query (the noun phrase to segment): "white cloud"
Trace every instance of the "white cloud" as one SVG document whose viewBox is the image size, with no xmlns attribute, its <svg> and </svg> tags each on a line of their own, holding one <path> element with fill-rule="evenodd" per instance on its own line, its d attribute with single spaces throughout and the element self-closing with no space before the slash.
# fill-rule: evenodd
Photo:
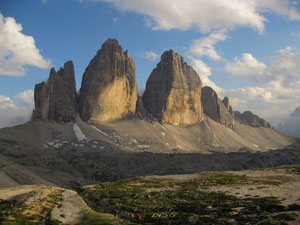
<svg viewBox="0 0 300 225">
<path fill-rule="evenodd" d="M 265 0 L 261 1 L 259 0 L 255 0 L 255 4 L 256 4 L 258 9 L 263 12 L 266 11 L 272 11 L 280 15 L 288 17 L 291 20 L 300 20 L 300 12 L 296 9 L 298 8 L 299 10 L 299 2 L 292 0 Z"/>
<path fill-rule="evenodd" d="M 22 28 L 21 24 L 16 23 L 15 19 L 11 17 L 3 17 L 0 11 L 0 74 L 12 76 L 21 76 L 25 75 L 27 65 L 33 66 L 41 68 L 47 68 L 51 65 L 50 61 L 43 58 L 35 45 L 35 41 L 33 37 L 25 35 L 21 32 L 23 28 Z"/>
<path fill-rule="evenodd" d="M 46 4 L 48 0 L 40 0 L 45 4 Z"/>
<path fill-rule="evenodd" d="M 16 107 L 13 102 L 9 97 L 2 95 L 0 95 L 0 110 L 7 108 L 16 108 Z"/>
<path fill-rule="evenodd" d="M 114 18 L 113 19 L 113 23 L 117 23 L 118 22 L 118 18 L 116 17 Z"/>
<path fill-rule="evenodd" d="M 291 20 L 300 20 L 300 15 L 297 9 L 298 5 L 293 4 L 294 1 L 290 0 L 206 0 L 150 0 L 92 0 L 95 2 L 107 2 L 113 4 L 119 11 L 133 11 L 147 16 L 148 24 L 155 30 L 168 30 L 172 29 L 187 30 L 193 27 L 197 28 L 202 32 L 210 32 L 214 30 L 224 29 L 233 29 L 238 26 L 250 27 L 262 33 L 264 31 L 264 27 L 266 20 L 263 13 L 273 12 L 285 16 Z"/>
<path fill-rule="evenodd" d="M 160 56 L 156 53 L 152 51 L 145 51 L 147 52 L 142 52 L 144 53 L 140 54 L 141 57 L 145 59 L 153 62 L 160 58 Z"/>
<path fill-rule="evenodd" d="M 291 33 L 291 35 L 300 39 L 300 33 Z"/>
<path fill-rule="evenodd" d="M 190 54 L 200 57 L 205 56 L 210 57 L 208 58 L 215 60 L 219 60 L 223 58 L 217 52 L 215 49 L 214 45 L 219 42 L 222 41 L 224 41 L 230 37 L 226 35 L 226 31 L 224 30 L 223 30 L 216 32 L 212 33 L 207 37 L 196 40 L 195 39 L 190 47 L 190 51 L 189 49 Z"/>
<path fill-rule="evenodd" d="M 299 88 L 300 80 L 300 52 L 296 49 L 292 48 L 288 46 L 284 49 L 279 51 L 271 57 L 271 63 L 269 68 L 268 69 L 267 77 L 264 82 L 271 83 L 277 83 L 286 88 Z"/>
<path fill-rule="evenodd" d="M 287 116 L 300 102 L 300 53 L 298 50 L 289 47 L 278 51 L 273 55 L 269 57 L 270 61 L 269 66 L 258 60 L 249 53 L 244 54 L 240 59 L 236 59 L 235 62 L 228 63 L 226 69 L 233 74 L 244 76 L 256 84 L 259 83 L 261 87 L 255 87 L 257 86 L 232 89 L 228 89 L 222 88 L 212 81 L 210 79 L 212 73 L 211 68 L 206 65 L 203 61 L 190 57 L 191 64 L 200 76 L 204 86 L 210 86 L 217 92 L 220 98 L 228 96 L 234 109 L 242 112 L 248 110 L 252 111 L 262 117 L 268 119 L 272 122 Z"/>
<path fill-rule="evenodd" d="M 191 61 L 191 66 L 192 66 L 199 76 L 202 82 L 202 85 L 203 87 L 206 86 L 212 87 L 217 93 L 221 92 L 222 88 L 218 86 L 212 81 L 211 81 L 209 77 L 211 76 L 212 72 L 211 73 L 211 68 L 201 60 L 190 57 Z"/>
<path fill-rule="evenodd" d="M 34 105 L 34 91 L 32 90 L 27 90 L 25 91 L 24 91 L 20 93 L 15 97 L 21 99 L 25 102 L 31 105 Z"/>
<path fill-rule="evenodd" d="M 16 97 L 17 99 L 14 101 L 9 97 L 2 95 L 0 95 L 0 128 L 4 127 L 13 126 L 24 123 L 24 122 L 28 121 L 31 117 L 34 106 L 33 94 L 33 90 L 28 90 L 18 94 Z"/>
<path fill-rule="evenodd" d="M 245 76 L 249 78 L 249 80 L 259 81 L 260 79 L 266 71 L 267 66 L 264 63 L 260 62 L 250 54 L 248 53 L 244 53 L 241 59 L 235 58 L 235 61 L 231 63 L 227 63 L 225 70 L 229 73 L 233 75 L 240 76 Z"/>
<path fill-rule="evenodd" d="M 235 62 L 228 63 L 226 67 L 226 71 L 234 75 L 240 75 L 244 76 L 252 82 L 264 85 L 264 87 L 250 87 L 226 90 L 223 89 L 223 95 L 227 95 L 232 98 L 234 107 L 242 111 L 248 109 L 253 111 L 265 117 L 283 117 L 287 115 L 295 105 L 299 104 L 300 100 L 300 91 L 299 87 L 300 83 L 300 52 L 296 49 L 289 47 L 278 51 L 273 55 L 269 57 L 270 63 L 268 66 L 254 58 L 251 54 L 243 54 L 242 59 L 236 59 Z"/>
<path fill-rule="evenodd" d="M 256 83 L 271 85 L 271 86 L 295 88 L 299 86 L 300 80 L 300 52 L 296 49 L 294 49 L 288 46 L 284 49 L 280 50 L 270 57 L 270 64 L 268 68 L 264 63 L 259 61 L 250 54 L 248 53 L 244 53 L 241 59 L 236 58 L 235 62 L 227 63 L 225 70 L 229 73 L 233 75 L 237 75 L 246 77 L 247 79 Z"/>
<path fill-rule="evenodd" d="M 300 106 L 298 106 L 294 111 L 292 114 L 287 117 L 282 119 L 277 127 L 280 131 L 289 135 L 299 137 L 300 139 Z"/>
<path fill-rule="evenodd" d="M 242 112 L 248 110 L 252 111 L 266 119 L 271 118 L 280 118 L 286 116 L 292 109 L 295 104 L 299 103 L 300 95 L 300 90 L 291 89 L 287 90 L 279 89 L 276 87 L 269 86 L 267 87 L 250 87 L 234 89 L 222 89 L 221 94 L 223 96 L 228 96 L 234 109 Z"/>
</svg>

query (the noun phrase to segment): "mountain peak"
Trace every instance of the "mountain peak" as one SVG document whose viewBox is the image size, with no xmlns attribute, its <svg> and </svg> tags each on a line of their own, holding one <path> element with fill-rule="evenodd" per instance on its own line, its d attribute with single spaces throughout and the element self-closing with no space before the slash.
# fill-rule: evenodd
<svg viewBox="0 0 300 225">
<path fill-rule="evenodd" d="M 83 75 L 79 101 L 79 112 L 82 120 L 96 123 L 105 122 L 126 118 L 134 114 L 136 109 L 137 95 L 138 90 L 137 87 L 135 62 L 130 57 L 128 51 L 123 52 L 122 48 L 116 39 L 108 39 L 102 46 L 102 47 L 88 65 Z"/>
<path fill-rule="evenodd" d="M 143 98 L 146 109 L 161 122 L 170 123 L 176 125 L 190 125 L 198 122 L 202 120 L 201 92 L 202 84 L 198 75 L 193 68 L 187 65 L 182 57 L 178 53 L 171 49 L 163 53 L 161 57 L 161 60 L 157 66 L 152 72 L 147 81 L 146 88 Z"/>
<path fill-rule="evenodd" d="M 35 108 L 33 114 L 33 119 L 40 119 L 45 120 L 45 119 L 58 121 L 61 122 L 66 122 L 75 121 L 76 117 L 77 109 L 77 99 L 74 68 L 72 61 L 67 61 L 61 69 L 57 73 L 54 68 L 51 69 L 49 77 L 47 84 L 44 82 L 35 85 L 34 96 L 35 104 Z"/>
</svg>

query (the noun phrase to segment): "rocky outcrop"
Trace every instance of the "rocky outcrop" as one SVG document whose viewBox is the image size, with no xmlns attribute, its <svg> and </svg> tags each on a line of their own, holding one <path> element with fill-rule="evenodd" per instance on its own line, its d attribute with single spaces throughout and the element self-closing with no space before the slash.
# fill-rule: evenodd
<svg viewBox="0 0 300 225">
<path fill-rule="evenodd" d="M 136 104 L 138 96 L 138 92 L 136 78 L 136 69 L 135 64 L 129 55 L 128 51 L 123 52 L 122 48 L 116 39 L 108 39 L 102 46 L 90 63 L 84 72 L 80 91 L 79 108 L 79 112 L 82 120 L 90 123 L 106 122 L 126 118 L 135 114 L 136 110 Z"/>
<path fill-rule="evenodd" d="M 33 119 L 41 119 L 43 120 L 48 118 L 49 110 L 49 92 L 47 86 L 45 82 L 41 82 L 43 83 L 36 84 L 35 87 L 34 92 L 34 96 L 35 108 L 33 112 Z"/>
<path fill-rule="evenodd" d="M 246 111 L 243 113 L 238 112 L 240 111 L 236 111 L 234 112 L 236 121 L 240 122 L 240 123 L 254 127 L 261 127 L 272 128 L 272 126 L 265 120 L 256 115 L 249 111 Z"/>
<path fill-rule="evenodd" d="M 138 96 L 138 99 L 136 105 L 136 115 L 139 119 L 143 119 L 147 118 L 151 119 L 151 116 L 147 110 L 145 109 L 142 97 Z"/>
<path fill-rule="evenodd" d="M 218 96 L 216 92 L 211 88 L 206 86 L 202 88 L 202 95 L 201 99 L 203 107 L 204 114 L 205 114 L 215 121 L 229 127 L 233 125 L 234 124 L 234 120 L 233 116 L 232 109 L 229 103 L 229 99 L 226 97 L 221 101 Z"/>
<path fill-rule="evenodd" d="M 57 73 L 54 68 L 51 69 L 50 76 L 47 82 L 43 82 L 35 85 L 34 95 L 35 105 L 35 109 L 33 113 L 33 119 L 40 119 L 45 120 L 45 119 L 58 121 L 59 122 L 71 122 L 76 120 L 77 106 L 77 98 L 75 80 L 74 67 L 72 61 L 67 61 L 64 65 Z"/>
<path fill-rule="evenodd" d="M 161 57 L 161 61 L 153 71 L 147 81 L 145 91 L 143 95 L 143 100 L 145 108 L 162 123 L 169 123 L 175 125 L 189 125 L 194 124 L 202 120 L 203 116 L 201 101 L 201 92 L 202 84 L 198 75 L 192 67 L 188 65 L 180 55 L 172 50 L 170 50 L 163 53 Z"/>
<path fill-rule="evenodd" d="M 222 102 L 225 106 L 228 112 L 234 117 L 234 112 L 231 105 L 230 106 L 229 98 L 225 96 L 223 100 L 222 101 Z"/>
</svg>

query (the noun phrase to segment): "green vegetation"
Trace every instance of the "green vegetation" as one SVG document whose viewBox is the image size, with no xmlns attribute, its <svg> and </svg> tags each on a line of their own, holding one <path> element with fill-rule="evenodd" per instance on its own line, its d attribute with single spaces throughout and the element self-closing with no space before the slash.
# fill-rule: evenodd
<svg viewBox="0 0 300 225">
<path fill-rule="evenodd" d="M 125 224 L 120 222 L 120 219 L 116 219 L 116 220 L 111 217 L 108 216 L 103 214 L 98 213 L 91 211 L 87 212 L 85 212 L 85 213 L 81 219 L 81 221 L 77 224 L 80 225 L 99 225 L 116 224 Z"/>
<path fill-rule="evenodd" d="M 28 218 L 27 218 L 20 213 L 22 206 L 16 202 L 16 200 L 9 201 L 3 200 L 0 199 L 0 224 L 3 225 L 32 225 L 36 224 L 36 223 L 29 221 Z"/>
<path fill-rule="evenodd" d="M 62 199 L 62 191 L 60 190 L 52 194 L 47 196 L 46 203 L 48 204 L 41 204 L 42 207 L 38 215 L 28 215 L 24 212 L 27 210 L 30 210 L 24 203 L 25 200 L 21 198 L 17 200 L 0 200 L 0 224 L 7 225 L 29 225 L 42 224 L 53 225 L 58 223 L 49 221 L 48 215 L 51 211 Z M 30 193 L 33 195 L 34 193 Z"/>
<path fill-rule="evenodd" d="M 285 170 L 292 174 L 296 174 L 299 175 L 300 173 L 300 164 L 294 164 L 292 165 L 287 165 L 275 167 L 274 169 L 281 170 Z"/>
<path fill-rule="evenodd" d="M 248 189 L 254 191 L 258 189 L 265 188 L 269 185 L 277 185 L 285 181 L 281 173 L 277 176 L 256 176 L 252 177 L 234 175 L 224 172 L 213 172 L 189 177 L 180 176 L 173 179 L 148 177 L 146 178 L 138 177 L 120 181 L 103 183 L 84 187 L 80 189 L 80 193 L 98 213 L 89 209 L 80 213 L 81 217 L 76 225 L 102 225 L 106 224 L 123 225 L 146 224 L 150 225 L 168 224 L 249 224 L 284 225 L 297 218 L 297 213 L 300 209 L 300 205 L 294 204 L 283 206 L 280 200 L 274 197 L 263 197 L 246 195 L 242 198 L 232 195 L 228 192 L 221 192 L 212 191 L 213 187 L 219 187 L 213 190 L 223 190 L 222 186 L 230 186 L 235 191 L 235 187 L 244 186 Z M 30 197 L 36 193 L 32 192 L 27 196 L 18 196 L 13 200 L 5 201 L 0 199 L 0 225 L 35 225 L 39 224 L 52 225 L 63 225 L 59 220 L 51 220 L 51 211 L 56 205 L 59 209 L 63 206 L 62 189 L 52 190 L 40 204 L 41 208 L 24 204 L 26 197 Z M 298 170 L 298 165 L 275 168 L 279 170 L 291 171 Z M 138 213 L 141 217 L 141 221 L 139 221 Z M 60 217 L 66 217 L 62 213 Z"/>
<path fill-rule="evenodd" d="M 131 213 L 137 214 L 138 212 L 142 217 L 142 224 L 228 224 L 232 223 L 247 224 L 245 223 L 254 224 L 263 221 L 263 224 L 286 224 L 286 222 L 295 219 L 292 213 L 287 211 L 288 209 L 281 205 L 279 200 L 275 198 L 262 198 L 256 197 L 240 198 L 220 192 L 207 192 L 208 187 L 213 186 L 247 184 L 258 184 L 263 182 L 250 180 L 243 176 L 236 176 L 225 173 L 215 173 L 215 174 L 187 181 L 183 181 L 152 179 L 135 178 L 111 183 L 103 183 L 95 186 L 91 189 L 87 188 L 82 194 L 93 198 L 88 199 L 97 202 L 98 210 L 107 213 L 112 213 L 116 209 L 124 220 L 131 224 L 138 224 L 137 220 L 130 220 L 127 215 Z"/>
</svg>

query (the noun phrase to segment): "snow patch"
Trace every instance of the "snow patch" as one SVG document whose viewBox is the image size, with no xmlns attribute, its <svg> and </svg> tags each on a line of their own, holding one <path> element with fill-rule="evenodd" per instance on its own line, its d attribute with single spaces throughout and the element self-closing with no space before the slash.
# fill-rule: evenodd
<svg viewBox="0 0 300 225">
<path fill-rule="evenodd" d="M 49 141 L 47 141 L 47 144 L 51 146 L 55 144 L 54 143 Z"/>
<path fill-rule="evenodd" d="M 79 142 L 80 141 L 87 139 L 87 138 L 83 133 L 79 127 L 76 123 L 74 123 L 73 128 L 73 129 L 75 133 L 75 135 Z"/>
<path fill-rule="evenodd" d="M 257 148 L 260 147 L 255 144 L 251 144 L 255 147 Z"/>
<path fill-rule="evenodd" d="M 103 135 L 111 139 L 112 139 L 108 134 L 102 131 L 96 127 L 92 125 L 89 125 Z"/>
<path fill-rule="evenodd" d="M 182 145 L 177 145 L 177 148 L 182 149 L 184 149 L 180 146 Z"/>
</svg>

